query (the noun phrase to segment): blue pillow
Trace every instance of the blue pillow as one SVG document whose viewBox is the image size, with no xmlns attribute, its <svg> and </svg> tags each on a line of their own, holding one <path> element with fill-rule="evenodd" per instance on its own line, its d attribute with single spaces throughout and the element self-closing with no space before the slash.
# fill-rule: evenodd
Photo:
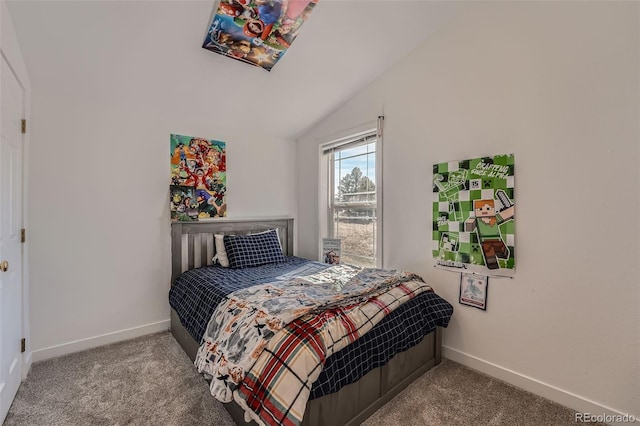
<svg viewBox="0 0 640 426">
<path fill-rule="evenodd" d="M 283 254 L 278 236 L 277 231 L 274 229 L 265 232 L 247 235 L 224 235 L 224 244 L 229 262 L 230 268 L 243 268 L 265 264 L 285 262 L 285 258 Z"/>
</svg>

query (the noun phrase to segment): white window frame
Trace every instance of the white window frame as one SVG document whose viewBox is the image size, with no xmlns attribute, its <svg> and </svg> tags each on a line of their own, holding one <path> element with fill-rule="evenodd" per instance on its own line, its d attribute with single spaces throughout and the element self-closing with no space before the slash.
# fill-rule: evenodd
<svg viewBox="0 0 640 426">
<path fill-rule="evenodd" d="M 371 207 L 375 209 L 376 226 L 375 243 L 375 267 L 383 268 L 383 228 L 382 161 L 382 136 L 379 129 L 374 128 L 361 132 L 320 145 L 319 206 L 319 219 L 320 223 L 319 230 L 319 253 L 321 253 L 322 238 L 333 237 L 333 217 L 332 210 L 347 207 L 363 208 Z M 350 202 L 342 202 L 336 203 L 334 198 L 335 182 L 334 156 L 332 150 L 344 149 L 347 145 L 356 146 L 364 143 L 375 138 L 375 154 L 376 174 L 375 178 L 376 190 L 376 201 Z"/>
</svg>

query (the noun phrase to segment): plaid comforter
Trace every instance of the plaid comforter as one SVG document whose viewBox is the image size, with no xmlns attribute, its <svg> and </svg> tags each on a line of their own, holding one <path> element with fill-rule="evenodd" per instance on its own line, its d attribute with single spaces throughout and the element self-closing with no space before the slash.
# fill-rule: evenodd
<svg viewBox="0 0 640 426">
<path fill-rule="evenodd" d="M 218 306 L 208 326 L 204 344 L 200 347 L 196 359 L 198 370 L 212 377 L 211 392 L 217 399 L 227 403 L 233 396 L 258 423 L 294 425 L 301 422 L 312 383 L 318 378 L 327 357 L 357 339 L 405 301 L 430 288 L 417 276 L 403 272 L 356 268 L 348 265 L 339 265 L 313 275 L 295 278 L 287 282 L 276 282 L 252 287 L 231 294 L 227 301 Z"/>
<path fill-rule="evenodd" d="M 366 333 L 402 303 L 431 288 L 421 281 L 414 280 L 400 284 L 386 292 L 370 300 L 362 305 L 358 304 L 326 310 L 317 315 L 309 314 L 295 320 L 273 337 L 234 394 L 234 400 L 259 424 L 294 426 L 301 423 L 312 386 L 322 371 L 326 358 L 350 344 Z"/>
</svg>

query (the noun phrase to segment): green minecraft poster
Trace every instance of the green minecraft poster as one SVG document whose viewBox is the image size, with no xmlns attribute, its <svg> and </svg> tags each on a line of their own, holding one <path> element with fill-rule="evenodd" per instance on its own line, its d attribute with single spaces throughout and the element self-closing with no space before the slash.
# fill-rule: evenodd
<svg viewBox="0 0 640 426">
<path fill-rule="evenodd" d="M 434 164 L 433 169 L 433 224 L 432 231 L 433 255 L 437 266 L 470 271 L 485 275 L 502 276 L 513 276 L 515 272 L 515 204 L 514 181 L 514 155 L 510 154 Z"/>
</svg>

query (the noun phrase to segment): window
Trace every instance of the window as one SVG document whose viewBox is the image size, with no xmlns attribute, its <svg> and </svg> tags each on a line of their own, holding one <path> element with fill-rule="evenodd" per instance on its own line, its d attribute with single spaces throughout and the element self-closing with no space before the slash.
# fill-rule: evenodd
<svg viewBox="0 0 640 426">
<path fill-rule="evenodd" d="M 367 267 L 381 267 L 380 245 L 380 240 L 379 181 L 379 143 L 375 130 L 344 139 L 322 146 L 322 160 L 326 175 L 326 185 L 320 185 L 326 195 L 326 201 L 322 207 L 326 212 L 326 224 L 322 228 L 323 237 L 341 239 L 341 262 Z"/>
</svg>

